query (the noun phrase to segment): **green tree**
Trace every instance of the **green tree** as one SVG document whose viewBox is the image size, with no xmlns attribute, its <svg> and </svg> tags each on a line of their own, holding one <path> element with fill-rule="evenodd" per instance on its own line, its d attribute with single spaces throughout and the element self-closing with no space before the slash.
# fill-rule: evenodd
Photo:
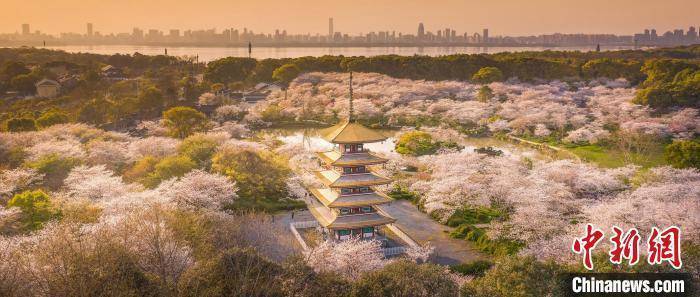
<svg viewBox="0 0 700 297">
<path fill-rule="evenodd" d="M 251 74 L 257 63 L 255 59 L 249 58 L 228 57 L 209 62 L 203 76 L 209 81 L 217 83 L 227 83 L 237 81 L 244 81 Z"/>
<path fill-rule="evenodd" d="M 641 63 L 635 61 L 631 61 L 619 59 L 602 58 L 588 61 L 582 67 L 583 76 L 586 78 L 593 79 L 604 77 L 612 79 L 623 78 L 635 84 L 639 82 L 643 79 L 643 75 L 641 72 Z"/>
<path fill-rule="evenodd" d="M 420 156 L 423 155 L 434 154 L 440 147 L 439 143 L 433 141 L 432 136 L 428 133 L 420 131 L 414 131 L 403 134 L 396 143 L 396 152 L 406 155 Z"/>
<path fill-rule="evenodd" d="M 26 191 L 15 195 L 7 204 L 8 207 L 18 207 L 22 212 L 22 222 L 26 230 L 34 231 L 40 229 L 43 225 L 46 222 L 52 218 L 55 217 L 56 213 L 53 209 L 49 196 L 41 190 L 36 190 L 34 191 Z"/>
<path fill-rule="evenodd" d="M 334 273 L 316 273 L 313 268 L 307 266 L 303 258 L 299 256 L 293 256 L 287 258 L 282 264 L 282 271 L 281 280 L 282 291 L 284 296 L 308 297 L 323 296 L 336 297 L 347 296 L 351 296 L 352 290 L 352 284 L 343 277 Z"/>
<path fill-rule="evenodd" d="M 197 163 L 199 167 L 206 168 L 208 169 L 211 165 L 211 158 L 216 151 L 218 146 L 217 142 L 206 136 L 201 134 L 195 134 L 184 139 L 178 148 L 179 153 L 190 158 Z"/>
<path fill-rule="evenodd" d="M 160 110 L 165 106 L 165 101 L 163 93 L 157 87 L 150 86 L 141 91 L 138 97 L 139 105 L 142 108 L 149 111 Z"/>
<path fill-rule="evenodd" d="M 79 109 L 78 114 L 78 120 L 81 122 L 93 124 L 97 125 L 105 123 L 111 120 L 109 115 L 110 115 L 113 108 L 112 103 L 104 99 L 93 99 L 88 102 Z"/>
<path fill-rule="evenodd" d="M 183 275 L 178 287 L 181 297 L 191 296 L 281 296 L 279 276 L 281 272 L 280 266 L 260 256 L 252 249 L 243 249 L 233 248 L 225 251 L 213 258 L 200 261 Z"/>
<path fill-rule="evenodd" d="M 37 129 L 35 120 L 31 118 L 11 118 L 6 123 L 6 127 L 7 131 L 12 132 L 36 131 Z"/>
<path fill-rule="evenodd" d="M 502 257 L 498 260 L 492 269 L 488 270 L 484 276 L 466 283 L 461 290 L 463 296 L 486 297 L 496 296 L 509 297 L 546 296 L 559 296 L 562 292 L 557 293 L 559 287 L 559 275 L 567 270 L 563 267 L 553 262 L 542 262 L 538 261 L 533 257 L 513 257 Z"/>
<path fill-rule="evenodd" d="M 483 67 L 476 72 L 472 77 L 472 80 L 481 83 L 485 84 L 500 81 L 502 81 L 504 77 L 502 71 L 495 67 Z"/>
<path fill-rule="evenodd" d="M 36 124 L 41 128 L 45 128 L 53 125 L 67 123 L 69 122 L 69 118 L 67 114 L 63 112 L 56 110 L 51 110 L 44 113 L 36 120 Z"/>
<path fill-rule="evenodd" d="M 235 180 L 239 189 L 238 194 L 242 199 L 263 200 L 279 200 L 287 197 L 287 188 L 286 181 L 291 172 L 286 163 L 282 158 L 265 151 L 254 151 L 249 149 L 225 148 L 214 154 L 212 168 L 216 172 L 226 175 Z"/>
<path fill-rule="evenodd" d="M 149 188 L 155 188 L 163 181 L 175 177 L 181 177 L 197 167 L 197 164 L 189 158 L 185 156 L 172 156 L 164 158 L 154 165 L 153 171 L 146 176 L 143 180 L 143 185 Z"/>
<path fill-rule="evenodd" d="M 280 83 L 281 83 L 285 91 L 285 100 L 287 97 L 287 90 L 290 84 L 301 72 L 300 68 L 294 64 L 286 64 L 276 69 L 275 69 L 271 77 Z"/>
<path fill-rule="evenodd" d="M 387 296 L 441 296 L 448 297 L 457 296 L 459 289 L 450 278 L 444 268 L 436 265 L 428 264 L 424 264 L 420 265 L 406 260 L 400 260 L 390 264 L 379 270 L 369 272 L 364 275 L 354 284 L 353 295 L 358 296 L 374 297 Z"/>
<path fill-rule="evenodd" d="M 0 79 L 9 80 L 16 76 L 31 73 L 24 63 L 16 61 L 8 61 L 4 63 L 4 64 L 0 73 Z"/>
<path fill-rule="evenodd" d="M 190 107 L 173 107 L 163 113 L 164 124 L 169 130 L 171 136 L 179 138 L 185 138 L 196 132 L 200 132 L 205 131 L 210 126 L 206 115 Z"/>
<path fill-rule="evenodd" d="M 10 84 L 10 88 L 21 93 L 21 94 L 28 95 L 34 94 L 36 90 L 35 83 L 39 80 L 31 74 L 22 74 L 18 75 L 11 79 Z"/>
<path fill-rule="evenodd" d="M 666 146 L 665 151 L 665 157 L 673 167 L 680 168 L 695 168 L 700 169 L 700 142 L 689 140 L 678 140 Z"/>
<path fill-rule="evenodd" d="M 485 85 L 479 89 L 477 96 L 478 101 L 486 103 L 490 101 L 494 96 L 494 94 L 492 90 L 489 86 Z"/>
<path fill-rule="evenodd" d="M 686 60 L 674 59 L 659 59 L 647 61 L 642 68 L 642 72 L 647 76 L 646 80 L 640 85 L 641 89 L 638 91 L 634 100 L 635 103 L 647 105 L 654 108 L 666 108 L 676 106 L 680 106 L 695 107 L 700 105 L 700 65 Z"/>
</svg>

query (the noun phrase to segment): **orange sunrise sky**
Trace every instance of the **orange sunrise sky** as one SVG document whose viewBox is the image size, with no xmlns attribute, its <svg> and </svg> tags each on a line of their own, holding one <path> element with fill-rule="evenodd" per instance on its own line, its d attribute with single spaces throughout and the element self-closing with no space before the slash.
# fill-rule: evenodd
<svg viewBox="0 0 700 297">
<path fill-rule="evenodd" d="M 630 34 L 654 27 L 661 33 L 667 30 L 700 25 L 700 0 L 669 0 L 661 1 L 639 0 L 597 0 L 581 1 L 559 0 L 498 0 L 482 1 L 466 0 L 462 1 L 446 0 L 419 1 L 415 0 L 366 0 L 344 1 L 314 0 L 279 1 L 265 0 L 244 1 L 234 0 L 201 0 L 197 1 L 161 0 L 142 1 L 132 0 L 0 0 L 0 33 L 20 32 L 21 24 L 29 23 L 32 31 L 39 30 L 46 33 L 75 32 L 84 33 L 87 22 L 93 23 L 95 30 L 104 33 L 130 32 L 134 26 L 143 29 L 204 29 L 247 28 L 266 33 L 284 29 L 291 33 L 326 33 L 328 18 L 334 17 L 335 31 L 353 34 L 384 30 L 411 33 L 415 33 L 419 22 L 423 22 L 427 30 L 433 31 L 447 27 L 463 32 L 476 32 L 488 27 L 492 35 L 507 35 L 514 36 L 560 32 L 565 33 L 597 33 Z"/>
</svg>

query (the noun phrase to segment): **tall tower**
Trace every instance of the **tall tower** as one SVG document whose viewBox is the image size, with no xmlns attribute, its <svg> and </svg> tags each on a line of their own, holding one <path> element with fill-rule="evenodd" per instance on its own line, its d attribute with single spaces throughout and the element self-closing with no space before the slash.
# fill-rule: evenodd
<svg viewBox="0 0 700 297">
<path fill-rule="evenodd" d="M 425 35 L 425 31 L 423 23 L 419 23 L 418 27 L 418 31 L 417 35 L 419 40 L 423 40 Z"/>
<path fill-rule="evenodd" d="M 364 147 L 365 143 L 379 142 L 385 140 L 385 136 L 354 121 L 352 105 L 352 87 L 350 87 L 349 118 L 334 126 L 321 131 L 322 138 L 334 144 L 333 150 L 318 153 L 319 158 L 324 164 L 324 170 L 313 172 L 325 187 L 311 189 L 310 191 L 316 199 L 309 201 L 309 209 L 328 235 L 328 239 L 337 240 L 344 240 L 356 237 L 370 239 L 381 239 L 380 229 L 383 225 L 390 224 L 396 221 L 376 206 L 393 200 L 385 194 L 375 190 L 374 186 L 387 184 L 392 181 L 385 177 L 373 173 L 370 166 L 386 163 L 388 160 L 375 155 Z"/>
<path fill-rule="evenodd" d="M 22 24 L 22 35 L 29 35 L 30 33 L 30 25 L 28 24 Z"/>
<path fill-rule="evenodd" d="M 483 29 L 483 32 L 482 37 L 483 43 L 488 43 L 489 41 L 489 30 L 487 29 Z"/>
<path fill-rule="evenodd" d="M 93 24 L 91 23 L 87 23 L 87 37 L 92 37 L 93 35 Z"/>
<path fill-rule="evenodd" d="M 328 37 L 329 41 L 333 39 L 334 32 L 333 23 L 333 18 L 329 18 L 328 25 Z"/>
</svg>

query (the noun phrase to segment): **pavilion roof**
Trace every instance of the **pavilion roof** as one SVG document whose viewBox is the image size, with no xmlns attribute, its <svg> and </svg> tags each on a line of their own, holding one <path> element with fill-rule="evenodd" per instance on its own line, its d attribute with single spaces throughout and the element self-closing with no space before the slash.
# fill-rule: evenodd
<svg viewBox="0 0 700 297">
<path fill-rule="evenodd" d="M 314 173 L 320 180 L 324 184 L 329 187 L 339 188 L 340 187 L 350 187 L 369 186 L 386 184 L 391 183 L 391 179 L 381 176 L 371 172 L 367 173 L 351 174 L 342 174 L 334 170 L 324 170 L 322 171 L 314 171 Z"/>
<path fill-rule="evenodd" d="M 310 192 L 322 203 L 327 207 L 335 208 L 344 207 L 359 207 L 387 203 L 393 200 L 385 194 L 380 192 L 375 192 L 358 194 L 340 195 L 338 192 L 328 188 L 322 188 L 320 189 L 311 189 Z"/>
<path fill-rule="evenodd" d="M 353 121 L 345 120 L 338 124 L 320 131 L 322 138 L 332 143 L 349 144 L 368 143 L 385 141 L 384 140 L 388 138 L 378 131 L 373 130 Z"/>
<path fill-rule="evenodd" d="M 332 151 L 320 152 L 317 153 L 320 159 L 327 164 L 334 166 L 347 166 L 368 165 L 372 165 L 384 163 L 388 161 L 387 159 L 379 157 L 374 154 L 369 152 L 353 153 L 346 153 L 344 154 L 336 150 L 330 150 Z"/>
</svg>

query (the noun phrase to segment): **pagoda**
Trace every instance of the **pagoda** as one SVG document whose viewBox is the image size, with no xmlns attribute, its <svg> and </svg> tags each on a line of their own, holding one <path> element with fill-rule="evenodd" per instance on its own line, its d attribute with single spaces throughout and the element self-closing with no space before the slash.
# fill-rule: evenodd
<svg viewBox="0 0 700 297">
<path fill-rule="evenodd" d="M 355 237 L 374 239 L 378 237 L 381 226 L 397 221 L 383 212 L 376 206 L 393 201 L 387 195 L 377 190 L 373 187 L 390 183 L 391 179 L 373 173 L 370 167 L 385 163 L 389 161 L 374 154 L 363 146 L 367 143 L 380 142 L 386 139 L 384 135 L 355 122 L 353 117 L 352 96 L 352 73 L 350 73 L 350 101 L 348 118 L 335 126 L 321 130 L 321 137 L 334 145 L 332 150 L 317 153 L 323 164 L 323 170 L 313 172 L 325 187 L 309 189 L 315 198 L 309 206 L 311 212 L 323 228 L 330 239 L 343 240 Z"/>
</svg>

